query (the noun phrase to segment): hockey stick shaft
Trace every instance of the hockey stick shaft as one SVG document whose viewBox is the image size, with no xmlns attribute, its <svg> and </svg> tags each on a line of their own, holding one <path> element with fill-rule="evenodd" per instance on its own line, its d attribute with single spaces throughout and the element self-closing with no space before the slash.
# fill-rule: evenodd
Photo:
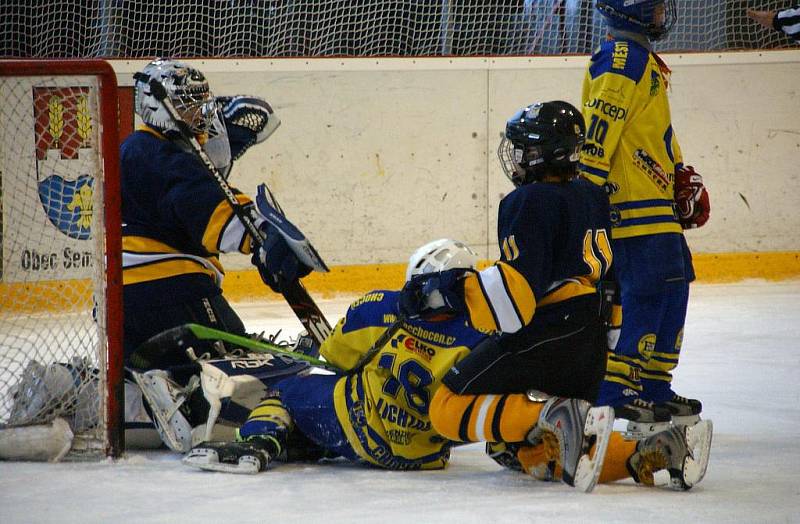
<svg viewBox="0 0 800 524">
<path fill-rule="evenodd" d="M 229 343 L 255 353 L 263 353 L 277 355 L 284 355 L 295 361 L 304 362 L 316 367 L 339 373 L 343 373 L 342 369 L 320 359 L 292 351 L 284 348 L 278 345 L 263 341 L 257 340 L 208 327 L 196 324 L 187 324 L 182 328 L 185 328 L 196 338 L 200 340 L 218 340 Z"/>
<path fill-rule="evenodd" d="M 348 371 L 348 374 L 355 374 L 361 371 L 372 359 L 386 345 L 402 326 L 406 319 L 403 315 L 400 315 L 381 335 L 358 361 L 350 371 Z"/>
<path fill-rule="evenodd" d="M 151 92 L 164 107 L 177 127 L 180 134 L 189 144 L 196 155 L 204 165 L 221 190 L 232 209 L 253 239 L 255 249 L 259 249 L 263 243 L 263 237 L 255 222 L 255 214 L 252 204 L 244 206 L 240 204 L 227 181 L 213 163 L 172 103 L 167 94 L 166 90 L 158 80 L 150 78 L 149 83 Z M 300 281 L 296 279 L 288 285 L 282 294 L 299 320 L 314 339 L 321 344 L 331 331 L 331 326 L 319 308 Z"/>
<path fill-rule="evenodd" d="M 285 355 L 295 360 L 307 362 L 311 365 L 339 373 L 344 373 L 351 375 L 359 373 L 373 358 L 386 345 L 402 326 L 406 319 L 401 315 L 396 321 L 389 326 L 356 363 L 351 369 L 346 371 L 323 360 L 287 350 L 280 346 L 196 324 L 187 324 L 176 329 L 184 339 L 182 346 L 189 345 L 189 333 L 198 340 L 220 340 L 248 350 L 253 352 Z"/>
</svg>

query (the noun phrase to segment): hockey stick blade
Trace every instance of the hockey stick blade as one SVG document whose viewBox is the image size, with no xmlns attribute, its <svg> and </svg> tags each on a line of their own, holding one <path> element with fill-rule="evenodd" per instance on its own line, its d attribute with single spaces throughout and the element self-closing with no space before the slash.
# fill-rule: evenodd
<svg viewBox="0 0 800 524">
<path fill-rule="evenodd" d="M 187 334 L 197 340 L 220 340 L 248 350 L 255 353 L 264 353 L 283 356 L 295 361 L 305 362 L 313 366 L 335 372 L 342 373 L 341 369 L 322 360 L 299 353 L 292 352 L 280 346 L 263 341 L 252 339 L 196 324 L 187 324 L 180 327 L 186 330 Z"/>
<path fill-rule="evenodd" d="M 329 273 L 329 269 L 313 246 L 303 233 L 280 211 L 274 206 L 275 202 L 274 197 L 264 183 L 258 186 L 256 201 L 256 205 L 260 214 L 275 228 L 286 241 L 288 245 L 302 263 L 316 271 Z"/>
</svg>

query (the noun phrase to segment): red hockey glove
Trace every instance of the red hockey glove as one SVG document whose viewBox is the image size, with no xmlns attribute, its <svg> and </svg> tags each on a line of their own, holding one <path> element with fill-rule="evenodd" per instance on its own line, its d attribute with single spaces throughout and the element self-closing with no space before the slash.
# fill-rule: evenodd
<svg viewBox="0 0 800 524">
<path fill-rule="evenodd" d="M 694 171 L 693 166 L 686 166 L 676 171 L 675 176 L 674 190 L 678 213 L 678 218 L 683 229 L 701 228 L 709 219 L 710 211 L 710 205 L 708 193 L 703 183 L 702 176 Z"/>
</svg>

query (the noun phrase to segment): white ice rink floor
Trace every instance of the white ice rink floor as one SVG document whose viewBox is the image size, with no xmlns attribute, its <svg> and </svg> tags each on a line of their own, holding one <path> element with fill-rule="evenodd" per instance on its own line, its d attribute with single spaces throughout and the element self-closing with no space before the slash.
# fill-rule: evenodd
<svg viewBox="0 0 800 524">
<path fill-rule="evenodd" d="M 751 523 L 800 522 L 800 281 L 773 283 L 756 281 L 729 285 L 694 285 L 683 350 L 675 381 L 677 392 L 703 400 L 705 417 L 714 421 L 715 431 L 710 464 L 705 481 L 687 493 L 639 487 L 630 481 L 598 486 L 590 495 L 579 493 L 562 484 L 548 484 L 502 469 L 483 455 L 481 444 L 455 449 L 449 469 L 436 472 L 387 472 L 346 464 L 292 465 L 278 464 L 275 469 L 252 477 L 194 471 L 183 466 L 177 455 L 166 452 L 131 452 L 117 462 L 40 464 L 36 463 L 0 463 L 0 523 L 99 522 L 233 522 L 304 522 L 328 524 L 343 522 L 475 523 L 564 522 L 708 522 Z M 282 327 L 292 335 L 300 328 L 286 305 L 277 303 L 239 304 L 237 308 L 250 331 Z M 318 302 L 332 322 L 344 312 L 348 299 Z"/>
</svg>

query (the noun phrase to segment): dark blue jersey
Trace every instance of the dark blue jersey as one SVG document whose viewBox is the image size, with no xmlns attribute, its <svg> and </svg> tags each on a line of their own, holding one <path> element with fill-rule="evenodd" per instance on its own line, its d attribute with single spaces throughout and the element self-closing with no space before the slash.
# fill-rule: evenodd
<svg viewBox="0 0 800 524">
<path fill-rule="evenodd" d="M 522 186 L 505 197 L 500 204 L 498 219 L 498 239 L 501 250 L 501 259 L 522 274 L 531 287 L 538 304 L 561 283 L 572 278 L 592 287 L 609 268 L 611 261 L 611 251 L 608 242 L 610 227 L 608 199 L 603 189 L 584 179 L 580 178 L 564 184 L 546 183 L 536 183 Z"/>
<path fill-rule="evenodd" d="M 153 129 L 142 127 L 129 136 L 121 146 L 121 168 L 123 239 L 123 279 L 125 287 L 126 301 L 140 289 L 151 298 L 155 292 L 163 300 L 180 302 L 184 299 L 218 293 L 224 271 L 217 256 L 222 252 L 250 253 L 250 238 L 217 184 L 197 157 Z M 236 194 L 241 203 L 251 202 L 246 195 Z"/>
<path fill-rule="evenodd" d="M 519 187 L 501 201 L 498 220 L 498 239 L 502 255 L 500 261 L 486 269 L 465 279 L 464 289 L 472 326 L 485 331 L 515 332 L 531 322 L 536 308 L 563 301 L 569 298 L 595 292 L 595 284 L 608 272 L 612 259 L 609 234 L 610 228 L 608 199 L 604 189 L 580 178 L 566 183 L 534 183 Z"/>
</svg>

